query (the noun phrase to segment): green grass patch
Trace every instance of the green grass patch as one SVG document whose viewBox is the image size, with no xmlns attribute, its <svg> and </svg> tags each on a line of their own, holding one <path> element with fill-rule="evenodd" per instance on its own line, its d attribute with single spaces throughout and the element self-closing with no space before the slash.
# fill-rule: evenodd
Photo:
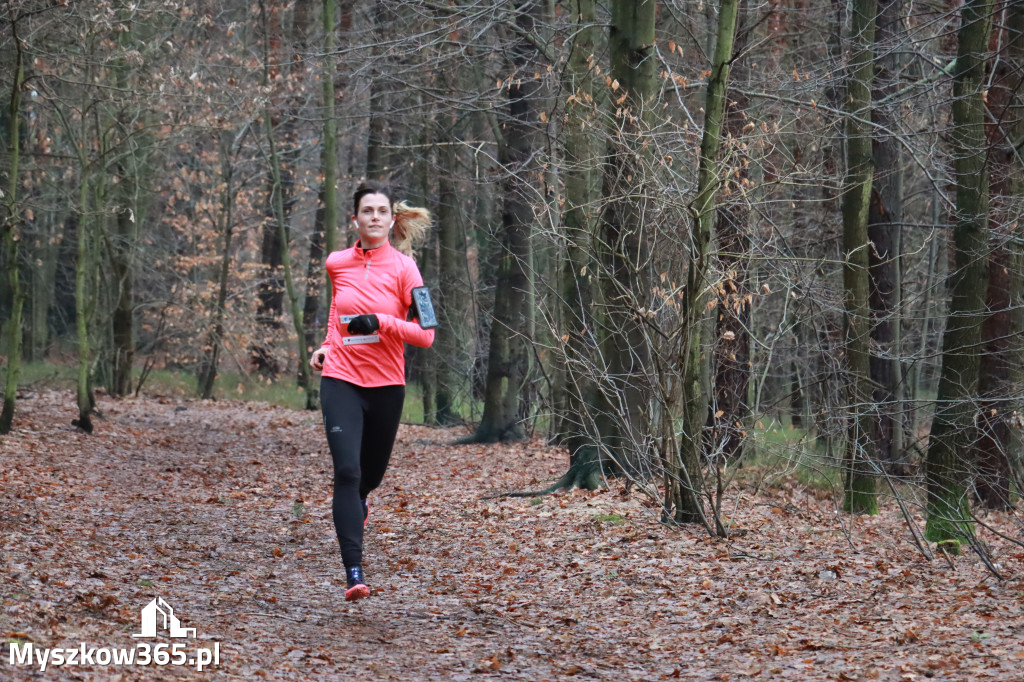
<svg viewBox="0 0 1024 682">
<path fill-rule="evenodd" d="M 424 423 L 424 417 L 422 393 L 422 388 L 417 384 L 410 383 L 406 385 L 405 398 L 401 420 L 407 423 L 414 423 L 419 424 Z"/>
<path fill-rule="evenodd" d="M 46 389 L 55 388 L 73 388 L 77 379 L 77 366 L 54 364 L 42 362 L 26 363 L 22 362 L 19 371 L 19 387 Z M 7 370 L 6 365 L 0 372 L 0 385 L 6 384 Z"/>
<path fill-rule="evenodd" d="M 828 454 L 829 447 L 823 439 L 819 439 L 805 430 L 768 419 L 759 420 L 748 437 L 745 446 L 747 453 L 743 461 L 744 474 L 767 478 L 792 476 L 805 486 L 816 489 L 832 489 L 843 484 L 843 474 L 840 462 Z M 833 449 L 842 447 L 833 443 Z"/>
<path fill-rule="evenodd" d="M 306 402 L 305 392 L 299 388 L 295 376 L 281 376 L 275 379 L 262 377 L 258 375 L 244 375 L 236 372 L 218 375 L 213 392 L 214 399 L 255 401 L 264 402 L 292 409 L 304 409 Z M 43 362 L 22 364 L 19 375 L 19 386 L 25 389 L 33 390 L 61 389 L 72 390 L 76 387 L 78 367 L 74 365 Z M 141 395 L 153 395 L 197 398 L 197 379 L 194 373 L 178 370 L 154 369 L 147 376 L 142 386 Z M 133 373 L 133 387 L 138 385 L 141 372 L 137 368 Z M 0 382 L 6 381 L 6 368 L 0 374 Z"/>
<path fill-rule="evenodd" d="M 246 375 L 236 372 L 219 374 L 214 385 L 213 397 L 218 400 L 234 400 L 263 402 L 290 409 L 303 410 L 306 405 L 306 394 L 298 385 L 295 376 L 264 377 L 258 374 Z M 35 362 L 22 364 L 19 376 L 19 387 L 30 390 L 75 390 L 78 369 L 76 365 L 64 363 Z M 142 386 L 141 396 L 166 396 L 188 399 L 197 398 L 197 379 L 194 373 L 182 370 L 154 369 L 149 372 Z M 424 423 L 422 389 L 418 384 L 411 383 L 406 386 L 406 396 L 401 420 L 408 423 Z M 473 414 L 480 414 L 483 406 L 462 401 L 456 405 L 458 413 L 467 421 L 473 421 Z M 142 371 L 136 369 L 133 373 L 133 389 L 137 386 Z M 0 370 L 0 386 L 6 379 L 6 367 Z M 319 377 L 314 377 L 314 386 L 319 389 Z"/>
<path fill-rule="evenodd" d="M 406 386 L 406 394 L 402 418 L 402 422 L 413 423 L 425 423 L 423 404 L 423 389 L 419 383 L 410 382 Z M 461 394 L 454 397 L 454 412 L 466 423 L 475 423 L 483 413 L 483 406 L 482 402 L 468 399 Z"/>
<path fill-rule="evenodd" d="M 214 386 L 213 398 L 219 400 L 237 400 L 263 402 L 291 409 L 301 410 L 306 407 L 306 394 L 298 385 L 294 376 L 264 377 L 256 374 L 248 375 L 237 373 L 224 373 L 217 376 Z M 152 370 L 143 384 L 141 395 L 167 395 L 185 398 L 197 398 L 197 377 L 190 372 L 166 370 Z M 133 376 L 134 383 L 138 383 L 138 371 Z"/>
<path fill-rule="evenodd" d="M 614 514 L 598 514 L 594 515 L 595 520 L 602 522 L 610 523 L 614 525 L 622 525 L 626 520 L 624 516 L 612 513 Z"/>
</svg>

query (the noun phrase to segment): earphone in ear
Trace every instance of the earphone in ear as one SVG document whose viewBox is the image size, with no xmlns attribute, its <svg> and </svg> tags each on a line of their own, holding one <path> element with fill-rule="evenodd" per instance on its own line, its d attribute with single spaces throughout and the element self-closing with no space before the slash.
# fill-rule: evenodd
<svg viewBox="0 0 1024 682">
<path fill-rule="evenodd" d="M 395 220 L 393 219 L 392 218 L 390 225 L 391 228 L 393 228 L 395 224 Z"/>
<path fill-rule="evenodd" d="M 352 225 L 353 229 L 358 230 L 358 225 L 357 221 L 353 219 L 352 221 Z"/>
</svg>

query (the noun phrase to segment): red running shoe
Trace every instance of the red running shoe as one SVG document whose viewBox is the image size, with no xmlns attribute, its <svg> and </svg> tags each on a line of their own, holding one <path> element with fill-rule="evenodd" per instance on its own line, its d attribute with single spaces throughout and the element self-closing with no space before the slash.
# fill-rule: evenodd
<svg viewBox="0 0 1024 682">
<path fill-rule="evenodd" d="M 347 579 L 347 588 L 345 597 L 346 601 L 354 601 L 370 596 L 370 591 L 368 587 L 365 583 L 361 566 L 354 566 L 346 569 Z"/>
</svg>

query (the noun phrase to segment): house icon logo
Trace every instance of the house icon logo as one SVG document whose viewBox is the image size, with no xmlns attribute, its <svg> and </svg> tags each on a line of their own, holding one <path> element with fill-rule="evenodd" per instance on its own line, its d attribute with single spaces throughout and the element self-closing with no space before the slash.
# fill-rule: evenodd
<svg viewBox="0 0 1024 682">
<path fill-rule="evenodd" d="M 170 637 L 179 638 L 196 637 L 196 628 L 182 628 L 178 618 L 174 615 L 172 607 L 161 597 L 157 597 L 144 607 L 141 612 L 142 633 L 131 635 L 136 638 L 145 637 L 156 637 L 158 626 L 158 614 L 160 618 L 161 627 L 168 632 Z"/>
</svg>

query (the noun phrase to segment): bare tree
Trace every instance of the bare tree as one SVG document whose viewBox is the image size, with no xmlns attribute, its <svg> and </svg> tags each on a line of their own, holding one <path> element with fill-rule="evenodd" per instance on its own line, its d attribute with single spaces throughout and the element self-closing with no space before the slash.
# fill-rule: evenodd
<svg viewBox="0 0 1024 682">
<path fill-rule="evenodd" d="M 847 441 L 845 464 L 847 471 L 845 510 L 857 513 L 877 514 L 876 483 L 871 469 L 877 463 L 869 406 L 871 395 L 869 356 L 870 315 L 869 302 L 869 268 L 868 217 L 874 170 L 870 129 L 876 0 L 858 0 L 852 5 L 851 20 L 852 53 L 847 81 L 848 116 L 846 120 L 846 147 L 847 167 L 842 204 L 845 302 L 844 328 L 846 364 L 849 375 L 850 435 Z"/>
<path fill-rule="evenodd" d="M 683 402 L 682 419 L 683 423 L 677 461 L 669 460 L 666 488 L 671 490 L 671 500 L 675 507 L 674 519 L 678 522 L 702 522 L 711 530 L 703 506 L 703 479 L 701 468 L 703 432 L 709 401 L 707 339 L 711 277 L 710 265 L 713 253 L 713 228 L 717 212 L 716 196 L 722 181 L 720 151 L 724 127 L 727 91 L 739 4 L 738 0 L 723 0 L 720 4 L 714 54 L 707 91 L 698 169 L 696 195 L 691 206 L 693 217 L 688 247 L 690 253 L 683 304 L 683 338 L 680 354 L 682 379 L 680 388 Z M 720 523 L 714 532 L 725 534 Z"/>
<path fill-rule="evenodd" d="M 1019 195 L 1022 164 L 1017 147 L 1020 143 L 1020 106 L 1024 64 L 1020 21 L 1024 12 L 1018 3 L 1009 3 L 996 13 L 1000 27 L 993 32 L 994 63 L 988 77 L 986 134 L 990 153 L 988 159 L 991 168 L 990 199 L 991 252 L 988 257 L 987 315 L 982 327 L 984 348 L 980 358 L 978 432 L 973 454 L 977 469 L 976 489 L 979 500 L 988 509 L 1007 509 L 1011 507 L 1014 472 L 1019 475 L 1020 449 L 1012 433 L 1021 427 L 1014 423 L 1014 411 L 1019 403 L 1019 370 L 1022 329 L 1014 300 L 1020 288 L 1022 264 L 1014 259 L 1021 246 L 1014 246 L 1019 231 L 1014 226 L 1019 220 Z"/>
<path fill-rule="evenodd" d="M 523 437 L 521 396 L 523 392 L 528 360 L 524 325 L 527 319 L 528 271 L 531 244 L 530 233 L 534 220 L 529 177 L 536 174 L 538 144 L 535 128 L 539 115 L 538 107 L 542 82 L 532 69 L 539 69 L 541 53 L 530 37 L 539 16 L 543 16 L 545 3 L 538 0 L 525 0 L 516 4 L 515 27 L 519 34 L 509 46 L 511 57 L 508 91 L 508 114 L 499 138 L 499 161 L 502 167 L 502 229 L 500 237 L 499 267 L 491 326 L 483 415 L 472 439 L 479 441 L 516 440 Z"/>
<path fill-rule="evenodd" d="M 970 515 L 965 462 L 961 454 L 969 451 L 973 430 L 980 358 L 981 327 L 984 318 L 987 275 L 989 180 L 984 125 L 985 110 L 983 87 L 991 19 L 992 2 L 988 0 L 967 0 L 962 8 L 956 62 L 954 67 L 953 146 L 956 189 L 956 223 L 954 228 L 955 268 L 953 275 L 953 292 L 943 343 L 942 371 L 927 457 L 927 539 L 956 547 L 958 542 L 974 534 Z"/>
<path fill-rule="evenodd" d="M 8 357 L 3 406 L 0 416 L 0 434 L 8 434 L 12 428 L 21 360 L 22 316 L 24 296 L 21 278 L 20 236 L 21 209 L 18 202 L 21 143 L 20 127 L 22 90 L 24 81 L 23 51 L 18 31 L 18 19 L 14 5 L 8 5 L 8 12 L 15 49 L 14 75 L 7 110 L 6 141 L 8 182 L 6 195 L 3 200 L 4 212 L 2 227 L 2 245 L 11 305 L 10 316 L 7 322 L 7 337 L 6 348 Z"/>
</svg>

